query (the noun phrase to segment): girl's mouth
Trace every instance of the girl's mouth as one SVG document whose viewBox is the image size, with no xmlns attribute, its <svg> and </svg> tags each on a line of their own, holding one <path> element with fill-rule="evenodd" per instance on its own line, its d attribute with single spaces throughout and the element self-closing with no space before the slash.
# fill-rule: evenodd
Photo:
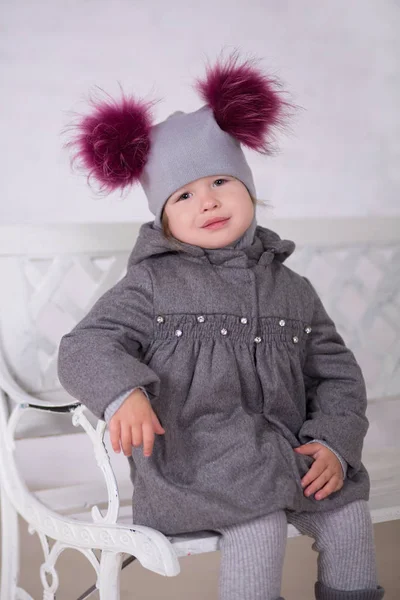
<svg viewBox="0 0 400 600">
<path fill-rule="evenodd" d="M 229 218 L 226 218 L 222 219 L 214 219 L 210 220 L 208 224 L 204 225 L 203 228 L 208 230 L 212 230 L 221 228 L 225 226 L 229 220 Z"/>
</svg>

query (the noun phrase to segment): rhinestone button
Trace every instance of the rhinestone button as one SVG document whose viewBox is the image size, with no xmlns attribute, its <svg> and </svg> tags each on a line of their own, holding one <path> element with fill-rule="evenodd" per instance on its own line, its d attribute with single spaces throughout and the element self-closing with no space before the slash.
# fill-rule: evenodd
<svg viewBox="0 0 400 600">
<path fill-rule="evenodd" d="M 292 338 L 294 343 L 298 343 L 299 339 L 297 336 L 293 336 L 293 338 Z"/>
<path fill-rule="evenodd" d="M 227 329 L 223 328 L 224 329 L 221 329 L 220 333 L 225 336 L 226 336 L 228 332 L 227 333 Z"/>
<path fill-rule="evenodd" d="M 201 315 L 197 317 L 197 321 L 200 323 L 203 323 L 205 321 L 205 317 L 202 315 Z"/>
<path fill-rule="evenodd" d="M 158 324 L 164 323 L 165 320 L 163 316 L 157 316 L 156 320 Z"/>
<path fill-rule="evenodd" d="M 308 326 L 305 328 L 305 332 L 308 334 L 311 333 L 312 329 L 310 326 Z"/>
<path fill-rule="evenodd" d="M 262 341 L 261 337 L 258 336 L 254 338 L 254 342 L 258 344 Z"/>
<path fill-rule="evenodd" d="M 175 331 L 175 335 L 178 337 L 182 336 L 182 332 L 183 334 L 182 330 L 178 329 Z"/>
<path fill-rule="evenodd" d="M 248 319 L 246 317 L 242 317 L 240 320 L 240 321 L 242 324 L 246 324 L 248 323 Z"/>
<path fill-rule="evenodd" d="M 279 325 L 282 327 L 284 327 L 286 323 L 284 319 L 282 319 L 279 321 Z"/>
</svg>

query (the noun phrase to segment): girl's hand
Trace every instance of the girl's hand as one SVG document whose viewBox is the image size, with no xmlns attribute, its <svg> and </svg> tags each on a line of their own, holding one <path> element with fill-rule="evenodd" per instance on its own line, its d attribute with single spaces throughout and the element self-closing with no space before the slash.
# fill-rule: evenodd
<svg viewBox="0 0 400 600">
<path fill-rule="evenodd" d="M 304 495 L 308 497 L 313 494 L 316 500 L 321 500 L 328 497 L 330 494 L 339 490 L 343 487 L 343 473 L 340 461 L 332 451 L 325 446 L 317 442 L 301 445 L 294 449 L 297 453 L 314 457 L 314 462 L 302 480 L 302 487 L 305 488 Z"/>
<path fill-rule="evenodd" d="M 132 392 L 115 413 L 111 419 L 109 425 L 110 437 L 112 448 L 116 453 L 120 453 L 121 445 L 125 456 L 130 456 L 132 452 L 132 446 L 138 447 L 143 444 L 143 452 L 144 456 L 150 456 L 153 449 L 155 434 L 164 434 L 165 432 L 152 408 L 150 403 L 146 396 L 139 388 Z"/>
</svg>

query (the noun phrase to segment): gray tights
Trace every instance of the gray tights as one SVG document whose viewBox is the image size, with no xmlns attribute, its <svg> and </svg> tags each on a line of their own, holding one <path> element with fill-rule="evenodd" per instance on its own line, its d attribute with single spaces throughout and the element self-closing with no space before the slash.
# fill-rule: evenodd
<svg viewBox="0 0 400 600">
<path fill-rule="evenodd" d="M 318 581 L 316 585 L 316 598 L 323 600 L 378 600 L 383 597 L 383 589 L 378 587 L 372 525 L 367 503 L 363 501 L 355 501 L 339 509 L 318 513 L 287 513 L 279 511 L 243 524 L 223 528 L 218 530 L 222 535 L 220 542 L 221 558 L 221 566 L 219 586 L 219 600 L 277 600 L 280 596 L 282 574 L 287 532 L 287 521 L 295 526 L 298 530 L 314 539 L 313 549 L 318 552 Z"/>
</svg>

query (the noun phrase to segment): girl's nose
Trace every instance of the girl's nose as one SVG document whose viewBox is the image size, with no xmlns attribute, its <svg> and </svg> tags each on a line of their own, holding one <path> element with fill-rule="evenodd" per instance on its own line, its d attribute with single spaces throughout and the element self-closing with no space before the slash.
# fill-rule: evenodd
<svg viewBox="0 0 400 600">
<path fill-rule="evenodd" d="M 202 211 L 206 211 L 211 210 L 220 206 L 220 203 L 218 199 L 214 197 L 212 193 L 208 192 L 208 193 L 203 194 L 200 201 L 201 205 L 201 209 Z"/>
</svg>

